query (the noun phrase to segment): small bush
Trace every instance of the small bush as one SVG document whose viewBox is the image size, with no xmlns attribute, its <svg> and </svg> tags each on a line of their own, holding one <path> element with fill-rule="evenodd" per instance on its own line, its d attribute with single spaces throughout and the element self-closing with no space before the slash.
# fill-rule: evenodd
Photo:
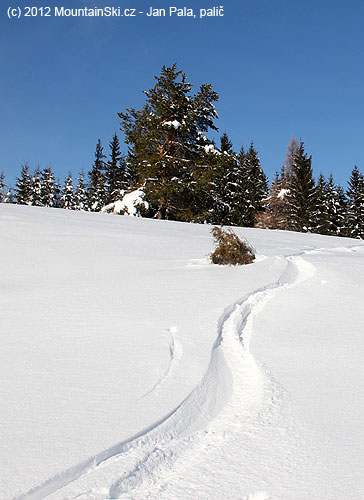
<svg viewBox="0 0 364 500">
<path fill-rule="evenodd" d="M 230 229 L 224 230 L 220 227 L 213 227 L 211 231 L 215 241 L 216 247 L 213 253 L 210 255 L 212 263 L 222 265 L 245 265 L 253 262 L 255 258 L 253 251 L 247 241 L 243 241 Z"/>
</svg>

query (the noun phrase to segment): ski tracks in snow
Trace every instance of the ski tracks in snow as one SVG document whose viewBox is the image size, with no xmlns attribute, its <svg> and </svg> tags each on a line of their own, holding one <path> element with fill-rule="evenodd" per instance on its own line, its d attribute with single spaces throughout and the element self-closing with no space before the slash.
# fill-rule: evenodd
<svg viewBox="0 0 364 500">
<path fill-rule="evenodd" d="M 206 373 L 200 382 L 183 402 L 163 419 L 138 434 L 59 474 L 14 500 L 39 500 L 49 497 L 56 499 L 99 500 L 122 498 L 143 498 L 148 491 L 162 489 L 170 477 L 173 464 L 178 460 L 190 462 L 198 457 L 201 449 L 207 446 L 218 447 L 225 435 L 234 433 L 234 427 L 243 425 L 244 419 L 260 409 L 264 403 L 265 377 L 249 350 L 249 343 L 253 333 L 253 319 L 273 296 L 280 291 L 298 285 L 315 274 L 315 266 L 303 259 L 304 254 L 277 258 L 286 260 L 286 266 L 279 280 L 247 295 L 227 308 L 218 321 L 217 336 Z M 182 347 L 176 339 L 176 328 L 171 327 L 170 364 L 165 374 L 150 391 L 156 390 L 170 376 L 182 354 Z M 247 497 L 254 499 L 269 498 L 265 492 L 258 492 Z"/>
<path fill-rule="evenodd" d="M 176 326 L 171 326 L 168 331 L 170 335 L 170 339 L 169 352 L 170 357 L 169 364 L 165 372 L 162 376 L 147 393 L 144 394 L 140 399 L 144 398 L 160 388 L 172 374 L 181 359 L 183 355 L 183 348 L 181 344 L 176 337 L 178 330 Z"/>
</svg>

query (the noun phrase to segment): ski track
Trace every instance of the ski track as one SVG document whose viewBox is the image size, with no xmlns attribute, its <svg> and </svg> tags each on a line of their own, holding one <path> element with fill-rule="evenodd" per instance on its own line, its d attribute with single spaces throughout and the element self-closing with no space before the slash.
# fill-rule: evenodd
<svg viewBox="0 0 364 500">
<path fill-rule="evenodd" d="M 177 327 L 170 327 L 168 331 L 171 338 L 169 348 L 170 358 L 168 366 L 165 372 L 162 376 L 154 385 L 150 390 L 143 395 L 140 399 L 142 399 L 159 389 L 166 381 L 172 374 L 183 355 L 183 349 L 182 344 L 176 339 Z"/>
<path fill-rule="evenodd" d="M 180 405 L 162 419 L 135 435 L 70 468 L 24 494 L 17 497 L 13 500 L 41 500 L 56 492 L 64 494 L 61 498 L 77 500 L 96 500 L 120 498 L 140 487 L 146 488 L 154 486 L 163 474 L 168 476 L 173 464 L 179 456 L 187 456 L 196 453 L 206 434 L 216 443 L 224 437 L 224 432 L 229 429 L 229 424 L 234 425 L 234 416 L 248 415 L 252 408 L 259 409 L 263 403 L 264 381 L 265 376 L 249 351 L 249 343 L 253 333 L 253 319 L 276 293 L 298 285 L 315 275 L 316 267 L 302 258 L 307 254 L 320 253 L 328 249 L 308 249 L 298 254 L 273 258 L 286 261 L 286 265 L 278 281 L 258 289 L 227 307 L 218 320 L 217 334 L 206 373 L 200 382 Z M 170 363 L 165 374 L 155 385 L 148 394 L 157 389 L 171 374 L 183 353 L 182 348 L 175 336 L 177 329 L 171 326 Z M 249 494 L 248 499 L 268 498 L 266 491 Z M 360 245 L 352 245 L 352 252 Z"/>
</svg>

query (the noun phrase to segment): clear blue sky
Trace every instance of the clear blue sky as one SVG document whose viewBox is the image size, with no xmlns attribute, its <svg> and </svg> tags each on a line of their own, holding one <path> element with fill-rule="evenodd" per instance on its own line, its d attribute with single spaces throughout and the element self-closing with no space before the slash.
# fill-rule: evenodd
<svg viewBox="0 0 364 500">
<path fill-rule="evenodd" d="M 13 185 L 22 163 L 28 161 L 33 170 L 39 163 L 42 169 L 50 164 L 62 182 L 69 169 L 76 178 L 81 169 L 90 170 L 97 141 L 100 137 L 106 150 L 113 133 L 119 129 L 118 112 L 130 107 L 140 107 L 144 102 L 142 91 L 151 88 L 162 66 L 176 62 L 193 84 L 211 83 L 220 96 L 217 107 L 219 134 L 226 131 L 237 150 L 253 141 L 259 153 L 264 170 L 271 177 L 280 169 L 291 135 L 303 139 L 308 153 L 313 155 L 314 175 L 333 173 L 337 181 L 344 185 L 355 163 L 364 172 L 364 5 L 362 1 L 292 0 L 229 0 L 220 4 L 208 0 L 147 2 L 143 0 L 9 0 L 2 2 L 0 14 L 0 100 L 1 150 L 0 171 L 4 170 L 7 181 Z M 6 12 L 8 5 L 62 6 L 76 8 L 108 5 L 147 11 L 150 5 L 167 8 L 171 5 L 193 7 L 198 14 L 199 8 L 224 5 L 224 18 L 193 19 L 185 18 L 147 18 L 141 15 L 135 18 L 34 18 L 8 19 Z"/>
</svg>

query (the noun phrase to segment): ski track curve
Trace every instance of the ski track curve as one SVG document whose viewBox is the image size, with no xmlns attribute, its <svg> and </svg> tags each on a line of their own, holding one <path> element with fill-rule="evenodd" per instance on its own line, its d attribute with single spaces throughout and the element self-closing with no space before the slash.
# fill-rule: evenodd
<svg viewBox="0 0 364 500">
<path fill-rule="evenodd" d="M 149 391 L 144 394 L 140 399 L 142 399 L 146 397 L 160 388 L 167 380 L 172 374 L 181 359 L 183 355 L 183 348 L 181 344 L 176 337 L 177 329 L 176 327 L 170 327 L 168 331 L 170 335 L 169 353 L 170 357 L 168 366 L 165 372 Z"/>
<path fill-rule="evenodd" d="M 297 285 L 312 277 L 316 271 L 315 266 L 304 259 L 303 255 L 323 251 L 310 249 L 298 254 L 273 258 L 286 261 L 285 267 L 278 281 L 262 287 L 246 295 L 226 308 L 218 321 L 216 338 L 207 370 L 203 378 L 181 404 L 160 420 L 139 433 L 64 471 L 24 494 L 17 496 L 13 500 L 41 500 L 67 487 L 73 487 L 63 498 L 69 500 L 114 499 L 119 498 L 145 483 L 147 486 L 153 483 L 155 477 L 161 475 L 161 471 L 170 469 L 175 460 L 186 451 L 190 453 L 206 433 L 215 436 L 226 428 L 231 416 L 248 412 L 251 407 L 259 407 L 262 403 L 264 376 L 249 350 L 249 343 L 253 333 L 253 318 L 276 293 Z M 177 355 L 173 354 L 176 350 L 175 330 L 170 329 L 171 337 L 171 359 L 177 359 L 181 351 L 177 343 Z M 245 379 L 250 378 L 250 391 L 245 392 L 238 388 Z M 92 489 L 86 485 L 91 473 L 94 477 Z M 166 375 L 170 376 L 172 361 Z M 80 489 L 76 493 L 75 488 L 79 483 Z"/>
</svg>

